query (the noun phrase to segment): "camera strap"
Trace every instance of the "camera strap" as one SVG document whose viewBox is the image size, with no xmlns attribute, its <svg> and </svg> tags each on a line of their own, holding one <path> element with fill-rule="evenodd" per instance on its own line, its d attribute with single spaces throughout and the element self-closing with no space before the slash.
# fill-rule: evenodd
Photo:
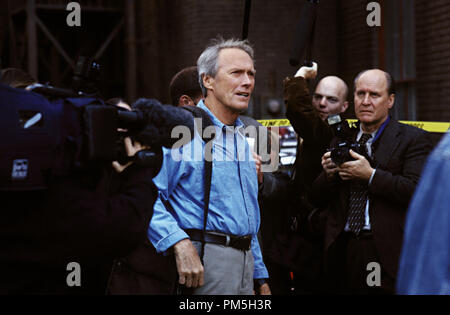
<svg viewBox="0 0 450 315">
<path fill-rule="evenodd" d="M 387 120 L 383 123 L 377 132 L 374 138 L 373 143 L 375 143 L 380 137 L 382 133 L 386 127 L 389 123 L 391 119 L 390 115 L 389 114 Z"/>
<path fill-rule="evenodd" d="M 205 234 L 207 225 L 207 221 L 209 209 L 210 195 L 212 175 L 212 159 L 208 159 L 204 158 L 204 214 L 203 218 L 202 241 L 202 245 L 201 249 L 200 258 L 203 265 L 203 261 L 206 241 L 205 240 Z M 200 108 L 195 106 L 185 106 L 184 109 L 187 110 L 193 114 L 194 118 L 201 118 L 202 122 L 202 127 L 201 134 L 202 140 L 207 143 L 216 137 L 214 133 L 209 137 L 206 136 L 204 131 L 208 127 L 214 125 L 212 121 L 207 112 Z M 212 146 L 205 145 L 205 149 L 204 156 L 212 156 L 212 152 L 205 152 L 209 149 L 212 150 Z"/>
</svg>

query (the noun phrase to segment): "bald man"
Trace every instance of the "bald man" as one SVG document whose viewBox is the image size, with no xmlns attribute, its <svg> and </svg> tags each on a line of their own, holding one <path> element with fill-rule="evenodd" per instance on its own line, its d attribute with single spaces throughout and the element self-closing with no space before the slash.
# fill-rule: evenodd
<svg viewBox="0 0 450 315">
<path fill-rule="evenodd" d="M 313 98 L 312 103 L 318 112 L 321 119 L 326 120 L 330 115 L 337 114 L 341 114 L 345 112 L 348 107 L 348 103 L 347 99 L 348 95 L 348 88 L 346 84 L 343 80 L 338 77 L 334 76 L 329 76 L 322 79 L 317 86 Z"/>
<path fill-rule="evenodd" d="M 285 102 L 287 107 L 287 111 L 286 115 L 300 138 L 297 150 L 297 156 L 294 174 L 294 192 L 305 191 L 309 193 L 312 183 L 320 173 L 322 169 L 321 162 L 321 157 L 329 147 L 329 144 L 334 135 L 332 130 L 326 121 L 329 116 L 337 114 L 343 114 L 347 109 L 349 104 L 347 100 L 349 90 L 347 85 L 341 78 L 334 76 L 328 76 L 323 78 L 319 83 L 316 88 L 311 101 L 307 84 L 307 80 L 312 80 L 316 78 L 318 70 L 318 65 L 314 62 L 312 67 L 302 67 L 296 74 L 294 78 L 286 79 L 284 83 L 285 89 Z"/>
<path fill-rule="evenodd" d="M 329 206 L 325 232 L 325 245 L 327 278 L 335 293 L 354 294 L 365 294 L 394 293 L 399 258 L 403 237 L 404 221 L 408 206 L 420 176 L 423 164 L 432 147 L 432 143 L 426 131 L 399 123 L 390 116 L 389 111 L 393 108 L 395 101 L 395 92 L 394 81 L 389 74 L 378 69 L 362 71 L 356 78 L 354 95 L 355 113 L 359 121 L 356 128 L 350 130 L 347 141 L 354 143 L 358 142 L 365 150 L 365 154 L 359 154 L 350 150 L 351 160 L 336 166 L 329 151 L 322 158 L 323 172 L 315 182 L 313 190 L 316 199 Z M 334 147 L 342 140 L 335 138 L 329 147 Z"/>
<path fill-rule="evenodd" d="M 299 137 L 296 160 L 288 191 L 288 198 L 278 201 L 276 215 L 285 217 L 272 220 L 272 222 L 282 221 L 283 225 L 273 228 L 276 232 L 275 240 L 284 240 L 278 243 L 274 240 L 270 256 L 266 255 L 267 264 L 272 274 L 289 275 L 293 270 L 295 291 L 300 294 L 322 293 L 321 276 L 323 222 L 326 212 L 315 210 L 315 206 L 311 204 L 309 196 L 313 182 L 322 171 L 321 158 L 326 151 L 333 136 L 333 132 L 326 121 L 329 115 L 344 113 L 348 107 L 347 97 L 348 89 L 344 81 L 337 77 L 332 76 L 321 79 L 311 99 L 308 87 L 307 80 L 316 78 L 318 65 L 314 63 L 313 67 L 303 67 L 292 77 L 284 80 L 284 97 L 287 110 L 286 115 Z M 287 275 L 284 280 L 282 275 L 278 284 L 271 283 L 274 292 L 283 292 L 282 288 L 290 287 L 285 291 L 290 292 L 291 281 Z M 288 209 L 285 214 L 281 214 L 280 209 Z"/>
</svg>

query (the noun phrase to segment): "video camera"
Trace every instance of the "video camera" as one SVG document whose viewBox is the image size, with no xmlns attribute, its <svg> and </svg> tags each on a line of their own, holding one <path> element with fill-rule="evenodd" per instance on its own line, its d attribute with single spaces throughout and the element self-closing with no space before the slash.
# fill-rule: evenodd
<svg viewBox="0 0 450 315">
<path fill-rule="evenodd" d="M 194 134 L 193 118 L 191 113 L 173 106 L 165 105 L 154 99 L 140 99 L 133 105 L 134 111 L 126 111 L 116 106 L 108 105 L 101 99 L 89 97 L 82 91 L 75 92 L 38 84 L 30 87 L 31 91 L 16 89 L 0 84 L 0 134 L 4 137 L 0 144 L 0 191 L 22 191 L 46 189 L 48 180 L 51 176 L 66 175 L 117 160 L 123 165 L 130 161 L 155 169 L 156 175 L 162 163 L 162 146 L 171 148 L 178 139 L 171 137 L 171 130 L 177 126 L 186 126 Z M 124 156 L 123 143 L 122 139 L 127 136 L 138 141 L 150 149 L 138 153 L 133 157 Z"/>
<path fill-rule="evenodd" d="M 341 119 L 340 115 L 329 115 L 327 122 L 333 129 L 336 136 L 339 140 L 338 144 L 333 148 L 329 150 L 331 153 L 331 158 L 334 163 L 339 166 L 347 162 L 355 160 L 350 154 L 350 150 L 367 157 L 365 147 L 357 143 L 353 143 L 349 141 L 347 136 L 348 124 Z"/>
</svg>

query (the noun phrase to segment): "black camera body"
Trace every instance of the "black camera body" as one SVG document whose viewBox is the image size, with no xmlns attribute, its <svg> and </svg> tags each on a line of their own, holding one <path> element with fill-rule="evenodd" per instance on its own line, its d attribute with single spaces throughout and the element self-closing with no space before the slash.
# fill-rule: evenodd
<svg viewBox="0 0 450 315">
<path fill-rule="evenodd" d="M 352 150 L 357 153 L 365 156 L 366 154 L 365 148 L 361 145 L 357 143 L 350 143 L 346 141 L 342 142 L 340 142 L 336 147 L 331 150 L 331 158 L 334 163 L 339 166 L 347 162 L 355 160 L 350 154 L 350 150 Z"/>
<path fill-rule="evenodd" d="M 354 150 L 353 151 L 368 158 L 365 147 L 355 142 L 349 141 L 350 135 L 350 129 L 346 121 L 343 121 L 339 115 L 331 115 L 327 121 L 329 125 L 333 128 L 335 135 L 339 140 L 338 144 L 334 148 L 327 150 L 331 152 L 331 158 L 334 163 L 339 166 L 347 162 L 355 160 L 350 154 L 350 150 Z"/>
<path fill-rule="evenodd" d="M 0 191 L 26 191 L 47 189 L 47 180 L 53 176 L 65 176 L 97 166 L 109 164 L 113 161 L 121 158 L 117 143 L 119 138 L 118 128 L 128 128 L 127 136 L 138 136 L 146 131 L 152 123 L 151 114 L 138 110 L 131 112 L 125 112 L 116 107 L 104 104 L 103 100 L 91 98 L 69 98 L 50 100 L 39 94 L 0 85 L 0 106 L 2 113 L 0 120 L 0 133 L 5 136 L 0 143 Z M 152 133 L 144 144 L 152 149 L 155 156 L 149 165 L 156 169 L 161 162 L 161 149 L 159 139 Z M 142 154 L 138 156 L 148 161 L 149 156 Z M 51 87 L 44 87 L 51 90 Z"/>
</svg>

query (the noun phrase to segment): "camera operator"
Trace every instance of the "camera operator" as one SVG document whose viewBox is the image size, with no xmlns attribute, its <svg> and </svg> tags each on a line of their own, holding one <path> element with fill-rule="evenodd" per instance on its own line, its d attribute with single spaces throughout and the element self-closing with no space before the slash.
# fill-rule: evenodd
<svg viewBox="0 0 450 315">
<path fill-rule="evenodd" d="M 379 69 L 362 71 L 355 79 L 354 99 L 356 116 L 359 120 L 358 127 L 351 130 L 346 141 L 351 142 L 352 151 L 347 144 L 325 154 L 322 159 L 323 171 L 314 184 L 313 190 L 317 201 L 331 206 L 326 224 L 325 237 L 325 245 L 327 279 L 335 292 L 344 293 L 370 294 L 379 293 L 394 293 L 396 277 L 403 236 L 404 221 L 408 205 L 420 176 L 422 167 L 432 147 L 428 134 L 420 129 L 399 123 L 389 115 L 389 110 L 394 106 L 395 96 L 394 82 L 391 75 Z M 367 280 L 370 271 L 369 263 L 376 263 L 381 267 L 378 284 L 370 287 Z M 333 161 L 334 152 L 340 152 L 339 157 L 348 156 L 347 161 Z M 332 149 L 344 140 L 336 137 L 331 144 Z M 354 151 L 359 145 L 362 149 L 359 154 Z"/>
<path fill-rule="evenodd" d="M 24 89 L 29 86 L 37 82 L 31 75 L 21 69 L 17 68 L 5 68 L 0 71 L 0 82 L 9 86 L 16 88 Z"/>
<path fill-rule="evenodd" d="M 94 163 L 66 175 L 45 173 L 46 189 L 11 191 L 1 189 L 0 196 L 3 205 L 0 214 L 0 294 L 104 294 L 111 265 L 114 257 L 125 255 L 135 248 L 146 236 L 147 228 L 153 213 L 153 204 L 156 199 L 157 191 L 152 181 L 156 170 L 132 163 L 123 166 L 106 163 Z M 38 95 L 0 85 L 0 106 L 5 110 L 19 99 L 30 104 L 39 103 L 53 106 Z M 143 148 L 139 143 L 126 139 L 124 144 L 127 155 L 132 156 Z M 80 268 L 70 269 L 74 264 Z M 5 117 L 12 120 L 17 117 Z M 2 155 L 8 154 L 3 150 Z"/>
</svg>

